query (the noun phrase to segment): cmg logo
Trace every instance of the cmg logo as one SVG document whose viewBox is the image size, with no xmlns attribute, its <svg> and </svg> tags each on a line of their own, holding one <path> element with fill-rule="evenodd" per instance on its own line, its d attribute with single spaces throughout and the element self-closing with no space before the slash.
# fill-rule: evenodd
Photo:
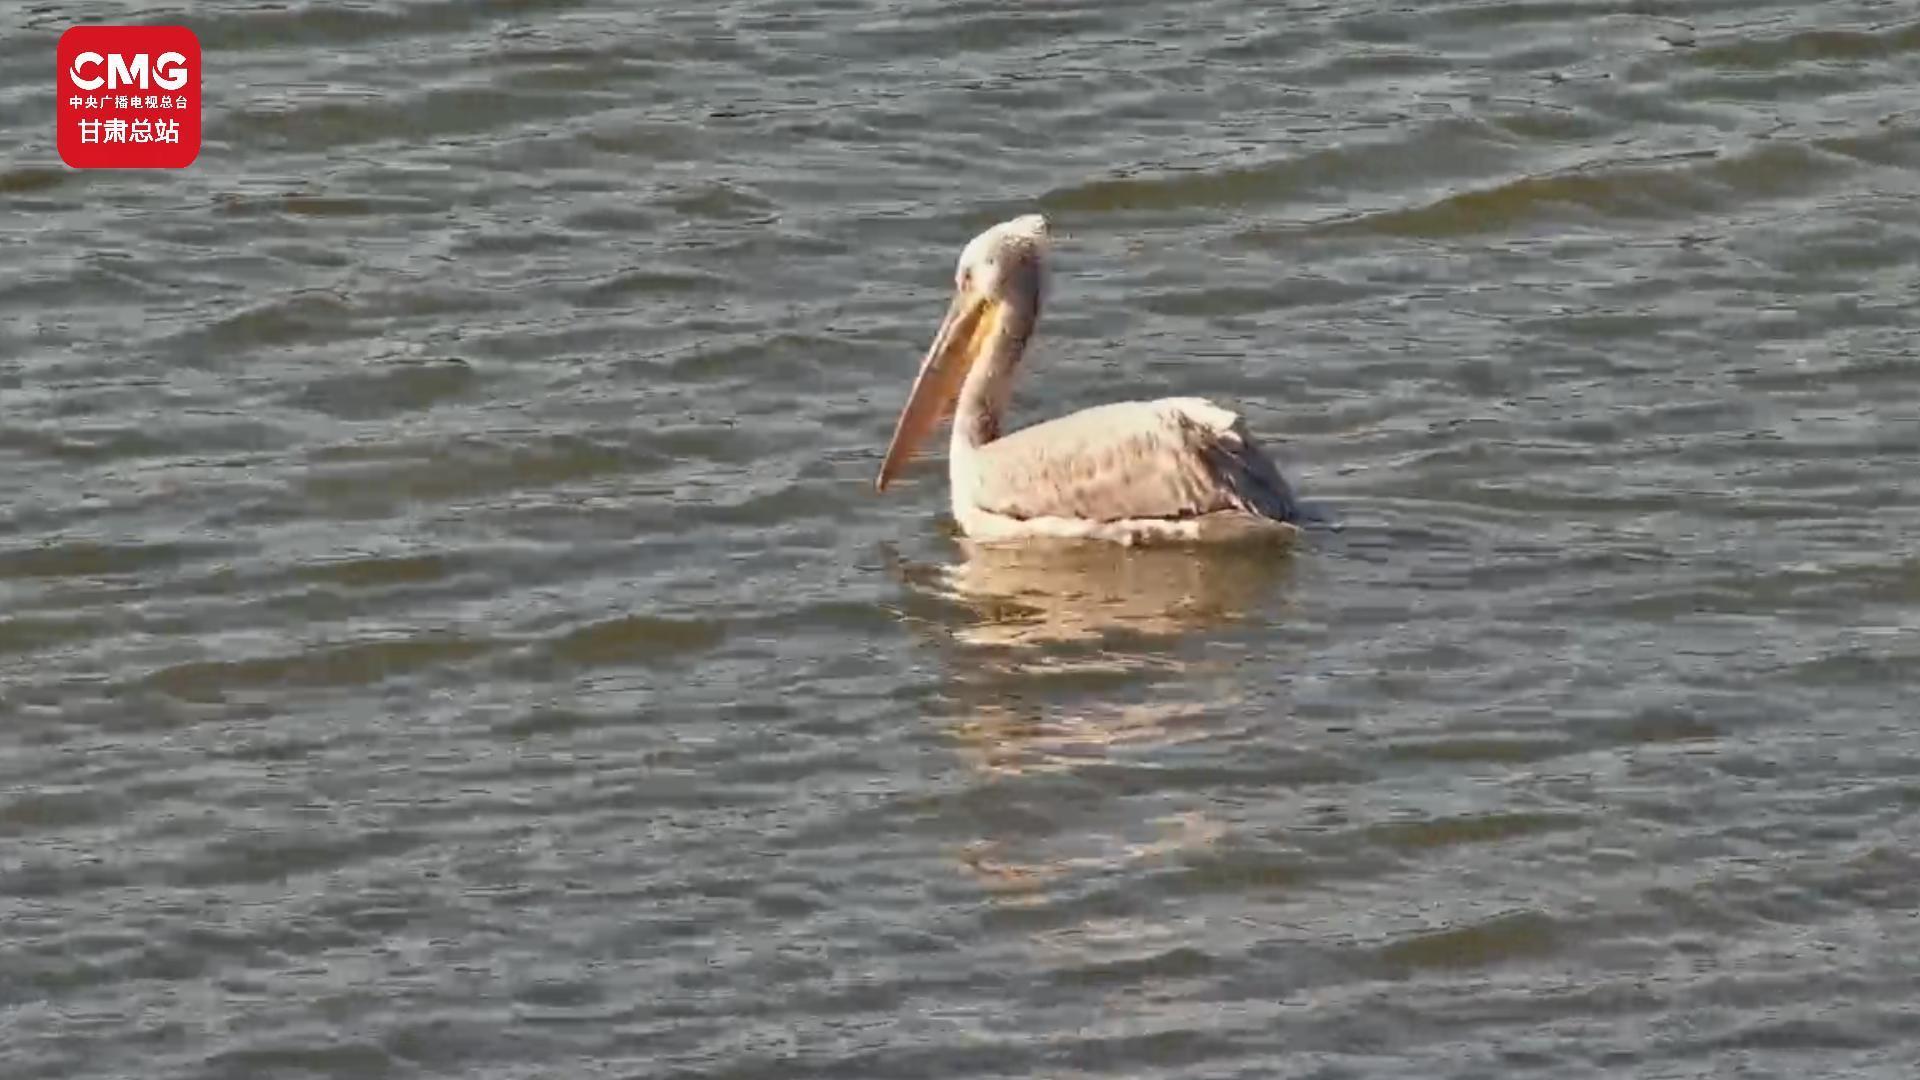
<svg viewBox="0 0 1920 1080">
<path fill-rule="evenodd" d="M 60 159 L 73 168 L 184 168 L 197 158 L 201 141 L 201 51 L 193 31 L 181 26 L 75 26 L 61 36 L 57 48 L 55 75 L 55 137 Z"/>
<path fill-rule="evenodd" d="M 156 58 L 148 53 L 139 53 L 131 57 L 117 52 L 106 56 L 94 51 L 85 51 L 76 56 L 68 70 L 71 83 L 81 90 L 133 88 L 144 90 L 156 87 L 169 90 L 180 90 L 189 79 L 186 56 L 176 50 L 163 53 Z M 94 74 L 104 67 L 105 75 Z"/>
</svg>

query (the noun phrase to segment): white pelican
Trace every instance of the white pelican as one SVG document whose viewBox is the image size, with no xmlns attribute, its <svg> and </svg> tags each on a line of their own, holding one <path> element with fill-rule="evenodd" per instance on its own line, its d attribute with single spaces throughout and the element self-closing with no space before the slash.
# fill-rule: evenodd
<svg viewBox="0 0 1920 1080">
<path fill-rule="evenodd" d="M 1015 372 L 1040 313 L 1051 233 L 1043 215 L 1030 214 L 993 226 L 968 243 L 957 262 L 955 297 L 921 367 L 885 455 L 876 486 L 883 492 L 943 415 L 953 415 L 949 468 L 953 516 L 968 537 L 986 542 L 1038 538 L 1092 539 L 1134 543 L 1293 538 L 1297 511 L 1289 486 L 1234 412 L 1201 398 L 1173 398 L 1105 404 L 1003 435 L 1002 422 Z"/>
</svg>

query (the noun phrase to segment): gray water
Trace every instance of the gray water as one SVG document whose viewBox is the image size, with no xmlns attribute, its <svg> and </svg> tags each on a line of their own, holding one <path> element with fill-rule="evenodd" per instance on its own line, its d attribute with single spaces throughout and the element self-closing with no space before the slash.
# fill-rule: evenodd
<svg viewBox="0 0 1920 1080">
<path fill-rule="evenodd" d="M 1920 554 L 1920 313 L 1920 14 L 1908 0 L 1254 4 L 525 0 L 7 5 L 0 23 L 0 1077 L 1909 1077 L 1920 1059 Z M 1016 424 L 1116 398 L 1196 393 L 1236 404 L 1303 492 L 1339 519 L 1286 554 L 972 552 L 954 537 L 937 449 L 884 498 L 870 481 L 966 239 L 993 221 L 1036 209 L 1060 232 L 1052 299 L 1016 397 Z M 51 59 L 57 34 L 76 21 L 185 21 L 206 50 L 206 148 L 185 173 L 70 172 L 51 148 Z"/>
</svg>

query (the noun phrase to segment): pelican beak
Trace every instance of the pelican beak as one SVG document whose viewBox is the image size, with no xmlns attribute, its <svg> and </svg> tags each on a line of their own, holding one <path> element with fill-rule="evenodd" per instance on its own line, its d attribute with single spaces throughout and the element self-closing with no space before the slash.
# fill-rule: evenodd
<svg viewBox="0 0 1920 1080">
<path fill-rule="evenodd" d="M 958 291 L 920 368 L 889 445 L 876 482 L 876 489 L 884 492 L 920 444 L 945 416 L 950 414 L 967 375 L 995 321 L 988 317 L 991 300 L 964 288 Z"/>
</svg>

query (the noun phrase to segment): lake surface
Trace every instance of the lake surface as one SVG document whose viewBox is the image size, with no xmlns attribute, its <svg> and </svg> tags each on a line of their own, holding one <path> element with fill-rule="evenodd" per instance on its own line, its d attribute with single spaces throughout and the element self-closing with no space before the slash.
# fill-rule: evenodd
<svg viewBox="0 0 1920 1080">
<path fill-rule="evenodd" d="M 1920 1055 L 1920 369 L 1920 15 L 1910 1 L 1255 3 L 625 2 L 20 4 L 0 12 L 0 759 L 0 1075 L 13 1078 L 386 1077 L 1866 1077 L 1908 1080 Z M 884 498 L 870 482 L 966 240 L 984 225 L 1037 208 L 1059 232 L 1052 299 L 1016 396 L 1015 424 L 1116 398 L 1198 393 L 1237 404 L 1303 493 L 1339 519 L 1284 556 L 1155 551 L 980 552 L 955 539 L 937 449 Z M 55 38 L 75 21 L 186 21 L 206 51 L 206 148 L 183 173 L 70 172 L 50 142 Z"/>
</svg>

